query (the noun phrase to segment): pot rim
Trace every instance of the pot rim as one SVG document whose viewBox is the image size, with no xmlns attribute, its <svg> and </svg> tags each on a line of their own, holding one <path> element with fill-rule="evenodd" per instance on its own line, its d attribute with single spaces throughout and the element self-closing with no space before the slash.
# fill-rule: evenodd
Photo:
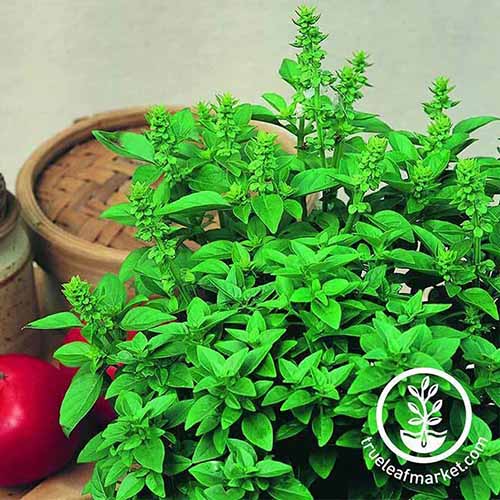
<svg viewBox="0 0 500 500">
<path fill-rule="evenodd" d="M 2 240 L 10 234 L 16 226 L 20 213 L 19 205 L 14 195 L 9 191 L 7 191 L 7 210 L 5 218 L 1 221 L 0 226 L 0 240 Z"/>
</svg>

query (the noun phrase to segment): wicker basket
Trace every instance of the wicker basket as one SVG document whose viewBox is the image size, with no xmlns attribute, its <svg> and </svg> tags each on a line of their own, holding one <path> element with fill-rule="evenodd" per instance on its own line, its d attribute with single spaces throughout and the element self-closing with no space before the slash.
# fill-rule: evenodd
<svg viewBox="0 0 500 500">
<path fill-rule="evenodd" d="M 94 284 L 107 272 L 118 272 L 120 265 L 129 252 L 140 244 L 133 238 L 133 231 L 114 222 L 98 219 L 99 214 L 108 206 L 125 201 L 135 163 L 119 157 L 102 146 L 91 136 L 93 129 L 116 130 L 142 128 L 145 124 L 144 114 L 148 109 L 141 107 L 104 113 L 80 120 L 40 146 L 25 163 L 17 179 L 17 194 L 23 215 L 30 229 L 36 261 L 43 269 L 56 278 L 59 283 L 67 281 L 75 274 Z M 266 123 L 256 122 L 257 127 L 276 133 L 283 148 L 289 152 L 294 152 L 294 142 L 292 136 L 282 129 Z M 170 106 L 169 111 L 173 113 L 184 108 Z"/>
</svg>

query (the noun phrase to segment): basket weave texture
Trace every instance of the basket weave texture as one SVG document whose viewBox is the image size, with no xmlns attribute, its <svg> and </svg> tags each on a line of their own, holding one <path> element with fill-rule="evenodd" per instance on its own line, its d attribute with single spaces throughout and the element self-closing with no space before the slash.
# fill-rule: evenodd
<svg viewBox="0 0 500 500">
<path fill-rule="evenodd" d="M 127 201 L 127 195 L 137 162 L 120 157 L 105 148 L 93 138 L 72 148 L 46 167 L 40 175 L 35 186 L 35 195 L 41 208 L 51 221 L 66 231 L 87 241 L 115 249 L 130 250 L 140 247 L 141 243 L 134 238 L 134 229 L 109 220 L 100 219 L 99 215 L 110 206 Z"/>
</svg>

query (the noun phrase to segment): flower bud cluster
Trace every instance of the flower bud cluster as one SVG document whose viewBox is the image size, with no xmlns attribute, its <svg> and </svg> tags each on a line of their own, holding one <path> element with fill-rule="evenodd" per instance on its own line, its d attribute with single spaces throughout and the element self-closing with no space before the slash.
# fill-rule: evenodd
<svg viewBox="0 0 500 500">
<path fill-rule="evenodd" d="M 321 43 L 327 38 L 326 34 L 322 33 L 317 25 L 320 17 L 317 13 L 314 7 L 300 6 L 296 12 L 296 17 L 293 21 L 298 28 L 298 32 L 295 40 L 292 44 L 292 46 L 301 50 L 297 57 L 300 70 L 300 83 L 303 90 L 316 88 L 322 86 L 326 87 L 331 85 L 334 80 L 333 74 L 329 71 L 322 69 L 322 62 L 327 54 L 321 47 Z"/>
<path fill-rule="evenodd" d="M 253 158 L 248 165 L 248 170 L 250 174 L 248 189 L 252 192 L 261 193 L 272 192 L 274 189 L 273 180 L 277 166 L 276 152 L 278 147 L 276 143 L 277 136 L 260 130 L 255 139 L 253 139 L 249 145 Z"/>
<path fill-rule="evenodd" d="M 492 225 L 483 219 L 488 210 L 488 206 L 491 200 L 485 193 L 485 180 L 482 174 L 477 160 L 473 159 L 462 159 L 458 161 L 456 168 L 456 182 L 457 188 L 452 203 L 456 205 L 458 209 L 466 214 L 469 219 L 462 224 L 465 229 L 473 232 L 475 237 L 480 238 L 485 232 L 488 233 L 492 231 Z"/>
<path fill-rule="evenodd" d="M 423 103 L 424 112 L 430 117 L 433 118 L 443 114 L 444 110 L 449 109 L 459 104 L 459 101 L 453 101 L 450 96 L 450 93 L 454 90 L 455 86 L 450 86 L 449 79 L 441 76 L 434 81 L 429 89 L 433 96 L 430 102 Z"/>
<path fill-rule="evenodd" d="M 387 139 L 383 137 L 372 136 L 367 143 L 366 149 L 360 156 L 359 164 L 360 176 L 357 181 L 360 191 L 364 193 L 371 189 L 373 190 L 378 188 L 384 171 L 383 166 L 381 163 L 384 158 L 388 143 Z"/>
<path fill-rule="evenodd" d="M 130 213 L 135 219 L 135 225 L 137 230 L 136 234 L 136 238 L 143 241 L 150 241 L 153 239 L 163 239 L 170 231 L 169 227 L 155 215 L 155 204 L 153 200 L 154 190 L 148 185 L 141 182 L 134 182 L 131 187 L 129 196 L 130 206 Z"/>
<path fill-rule="evenodd" d="M 174 155 L 177 143 L 177 140 L 171 126 L 171 115 L 165 107 L 160 105 L 151 107 L 145 117 L 150 129 L 145 134 L 146 137 L 153 146 L 154 150 L 154 159 L 156 164 L 166 173 L 168 173 L 176 170 L 177 159 Z"/>
<path fill-rule="evenodd" d="M 433 172 L 432 168 L 423 164 L 423 162 L 419 160 L 411 171 L 410 174 L 411 181 L 413 185 L 413 189 L 412 193 L 416 200 L 422 200 L 427 194 L 435 185 L 436 183 L 434 179 Z"/>
<path fill-rule="evenodd" d="M 434 262 L 437 270 L 446 282 L 451 280 L 451 273 L 457 259 L 457 252 L 453 250 L 439 249 Z"/>
<path fill-rule="evenodd" d="M 115 326 L 110 314 L 111 312 L 104 305 L 99 296 L 91 291 L 90 284 L 82 279 L 78 276 L 73 276 L 69 282 L 63 285 L 63 292 L 67 300 L 83 322 L 93 327 L 92 330 L 99 335 L 104 335 L 108 332 L 113 330 Z"/>
</svg>

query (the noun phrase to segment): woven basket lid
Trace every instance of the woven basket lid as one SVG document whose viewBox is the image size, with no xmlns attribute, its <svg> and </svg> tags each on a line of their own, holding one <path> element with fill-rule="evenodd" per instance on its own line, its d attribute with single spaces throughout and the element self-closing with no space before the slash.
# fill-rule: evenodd
<svg viewBox="0 0 500 500">
<path fill-rule="evenodd" d="M 42 210 L 51 221 L 66 231 L 89 242 L 120 250 L 130 250 L 140 247 L 141 243 L 134 239 L 134 228 L 127 227 L 115 222 L 98 218 L 107 207 L 126 202 L 132 175 L 137 163 L 132 160 L 123 158 L 108 150 L 94 139 L 90 139 L 75 146 L 47 165 L 37 180 L 35 187 L 35 196 Z"/>
</svg>

